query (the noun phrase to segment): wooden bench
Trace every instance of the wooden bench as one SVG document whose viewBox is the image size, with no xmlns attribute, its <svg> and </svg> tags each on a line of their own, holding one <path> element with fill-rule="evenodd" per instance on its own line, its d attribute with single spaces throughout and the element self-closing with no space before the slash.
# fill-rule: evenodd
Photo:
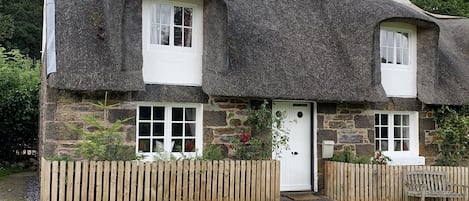
<svg viewBox="0 0 469 201">
<path fill-rule="evenodd" d="M 420 201 L 424 201 L 426 197 L 441 198 L 461 198 L 465 200 L 465 201 L 469 201 L 468 196 L 467 190 L 469 190 L 469 186 L 464 185 L 450 184 L 449 182 L 447 173 L 443 172 L 425 171 L 409 171 L 404 173 L 405 194 L 405 198 L 407 201 L 410 196 L 415 197 L 420 197 Z"/>
</svg>

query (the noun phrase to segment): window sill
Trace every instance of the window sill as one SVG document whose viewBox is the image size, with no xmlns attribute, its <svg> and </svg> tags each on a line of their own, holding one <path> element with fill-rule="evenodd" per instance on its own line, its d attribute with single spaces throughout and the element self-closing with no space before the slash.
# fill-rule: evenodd
<svg viewBox="0 0 469 201">
<path fill-rule="evenodd" d="M 389 157 L 393 160 L 388 163 L 390 165 L 425 165 L 425 157 L 419 156 L 391 156 Z"/>
</svg>

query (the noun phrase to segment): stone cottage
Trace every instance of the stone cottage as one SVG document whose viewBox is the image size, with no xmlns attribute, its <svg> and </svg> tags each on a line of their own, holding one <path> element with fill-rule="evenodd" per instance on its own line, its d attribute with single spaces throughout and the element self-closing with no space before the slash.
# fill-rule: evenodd
<svg viewBox="0 0 469 201">
<path fill-rule="evenodd" d="M 98 109 L 86 103 L 102 100 L 106 91 L 112 103 L 119 103 L 118 107 L 110 109 L 107 116 L 110 122 L 129 117 L 134 117 L 125 126 L 127 144 L 135 147 L 135 152 L 150 156 L 161 151 L 192 153 L 203 150 L 205 145 L 216 144 L 226 148 L 231 137 L 237 134 L 237 126 L 246 126 L 247 112 L 252 103 L 264 100 L 270 101 L 273 112 L 286 111 L 288 121 L 294 120 L 296 124 L 288 124 L 290 131 L 290 150 L 284 153 L 281 159 L 281 189 L 285 191 L 321 190 L 323 181 L 322 141 L 333 140 L 335 152 L 350 146 L 358 155 L 368 155 L 380 150 L 392 158 L 394 164 L 431 164 L 437 154 L 437 145 L 433 143 L 432 132 L 435 128 L 432 118 L 433 111 L 441 105 L 464 105 L 469 99 L 469 19 L 425 13 L 406 0 L 259 0 L 255 1 L 235 0 L 95 0 L 82 1 L 62 0 L 46 0 L 45 5 L 43 67 L 41 91 L 40 156 L 73 155 L 80 136 L 68 130 L 65 125 L 72 124 L 88 129 L 81 119 L 82 115 L 98 113 Z"/>
</svg>

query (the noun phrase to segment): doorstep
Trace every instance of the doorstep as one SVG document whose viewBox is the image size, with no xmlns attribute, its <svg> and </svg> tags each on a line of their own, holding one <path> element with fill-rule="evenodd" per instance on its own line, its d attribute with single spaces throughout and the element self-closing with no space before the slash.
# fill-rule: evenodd
<svg viewBox="0 0 469 201">
<path fill-rule="evenodd" d="M 306 191 L 304 192 L 281 192 L 281 196 L 280 201 L 329 201 L 331 200 L 327 198 L 319 193 L 310 191 Z"/>
</svg>

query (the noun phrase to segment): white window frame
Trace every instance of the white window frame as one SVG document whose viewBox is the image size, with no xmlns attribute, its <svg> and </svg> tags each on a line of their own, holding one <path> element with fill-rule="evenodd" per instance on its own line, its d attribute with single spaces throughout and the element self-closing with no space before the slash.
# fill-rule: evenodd
<svg viewBox="0 0 469 201">
<path fill-rule="evenodd" d="M 158 84 L 188 86 L 202 86 L 202 65 L 203 43 L 203 0 L 182 0 L 178 1 L 158 0 L 143 0 L 142 5 L 142 34 L 143 76 L 145 84 Z M 152 11 L 152 7 L 154 3 L 162 4 L 171 6 L 170 29 L 170 37 L 169 41 L 170 45 L 151 44 Z M 192 34 L 191 47 L 178 46 L 174 46 L 174 6 L 176 6 L 193 9 L 192 18 Z"/>
<path fill-rule="evenodd" d="M 381 152 L 385 155 L 391 158 L 392 160 L 389 164 L 400 165 L 421 165 L 425 163 L 425 158 L 419 156 L 419 113 L 416 111 L 374 111 L 374 115 L 380 114 L 384 114 L 388 115 L 388 139 L 388 150 Z M 405 151 L 394 151 L 394 115 L 409 115 L 409 149 Z M 375 138 L 373 143 L 375 144 L 375 151 L 380 151 L 376 149 L 376 141 L 384 138 L 376 138 L 376 130 L 375 130 L 374 134 Z M 375 121 L 374 126 L 375 129 L 378 127 Z"/>
<path fill-rule="evenodd" d="M 380 25 L 380 34 L 382 30 L 394 32 L 408 33 L 408 45 L 409 43 L 408 52 L 408 64 L 397 64 L 381 63 L 381 53 L 380 51 L 380 56 L 381 78 L 383 87 L 388 97 L 416 98 L 417 94 L 417 33 L 416 26 L 410 24 L 395 22 L 382 22 Z M 396 60 L 396 49 L 394 46 L 393 50 L 394 60 Z M 378 47 L 381 52 L 381 38 Z"/>
<path fill-rule="evenodd" d="M 170 153 L 172 156 L 179 157 L 185 156 L 194 157 L 202 154 L 203 144 L 203 104 L 191 103 L 140 103 L 137 105 L 136 122 L 136 145 L 135 150 L 138 155 L 142 155 L 144 160 L 152 160 L 156 156 Z M 196 108 L 195 135 L 195 152 L 171 152 L 171 149 L 174 144 L 172 140 L 174 138 L 172 135 L 172 108 Z M 140 120 L 140 107 L 164 107 L 165 109 L 164 120 Z M 160 138 L 152 135 L 153 131 L 153 123 L 164 123 L 164 152 L 151 152 L 154 150 L 152 140 Z M 150 152 L 139 152 L 139 139 L 150 139 Z M 150 123 L 150 136 L 139 136 L 139 127 L 140 123 Z M 151 116 L 153 116 L 153 108 L 151 111 Z M 182 139 L 185 137 L 176 137 Z"/>
</svg>

